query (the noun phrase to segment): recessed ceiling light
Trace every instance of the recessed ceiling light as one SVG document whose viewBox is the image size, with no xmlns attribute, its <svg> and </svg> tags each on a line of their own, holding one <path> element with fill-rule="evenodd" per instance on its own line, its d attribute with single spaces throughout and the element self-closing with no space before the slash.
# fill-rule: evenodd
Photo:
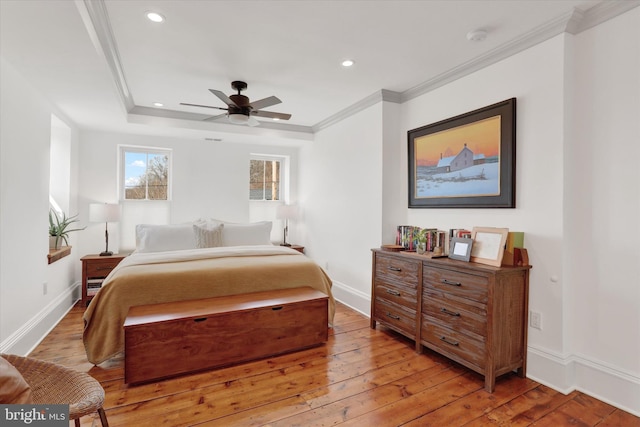
<svg viewBox="0 0 640 427">
<path fill-rule="evenodd" d="M 156 12 L 147 12 L 146 14 L 147 18 L 153 22 L 159 23 L 164 21 L 165 19 L 166 18 L 162 15 Z"/>
<path fill-rule="evenodd" d="M 156 107 L 163 107 L 164 105 L 164 104 L 159 102 L 155 102 L 152 104 Z"/>
<path fill-rule="evenodd" d="M 274 116 L 273 121 L 279 121 L 280 119 L 276 117 L 275 118 Z"/>
<path fill-rule="evenodd" d="M 352 60 L 347 59 L 342 62 L 342 66 L 345 67 L 350 67 L 354 65 L 354 61 Z"/>
</svg>

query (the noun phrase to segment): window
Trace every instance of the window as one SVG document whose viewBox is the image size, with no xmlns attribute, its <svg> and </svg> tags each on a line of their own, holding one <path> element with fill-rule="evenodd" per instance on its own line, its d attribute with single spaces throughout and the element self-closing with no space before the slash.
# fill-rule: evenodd
<svg viewBox="0 0 640 427">
<path fill-rule="evenodd" d="M 280 157 L 262 156 L 258 156 L 252 155 L 250 162 L 250 177 L 249 200 L 272 200 L 276 201 L 282 199 L 282 167 L 284 159 Z"/>
<path fill-rule="evenodd" d="M 171 151 L 162 149 L 153 149 L 145 147 L 123 147 L 120 148 L 121 152 L 121 198 L 125 200 L 170 200 L 170 177 Z"/>
</svg>

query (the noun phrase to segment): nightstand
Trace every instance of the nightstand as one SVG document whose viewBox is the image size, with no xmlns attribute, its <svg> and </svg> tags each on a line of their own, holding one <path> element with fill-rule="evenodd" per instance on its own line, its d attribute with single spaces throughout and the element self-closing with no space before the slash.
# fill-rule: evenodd
<svg viewBox="0 0 640 427">
<path fill-rule="evenodd" d="M 304 253 L 304 246 L 296 245 L 292 244 L 290 247 L 295 250 L 296 250 L 301 253 Z"/>
<path fill-rule="evenodd" d="M 109 256 L 101 256 L 96 254 L 94 255 L 87 255 L 81 258 L 82 266 L 82 301 L 86 306 L 100 288 L 104 280 L 108 275 L 127 255 L 125 254 L 116 254 Z"/>
<path fill-rule="evenodd" d="M 279 246 L 285 246 L 290 247 L 290 248 L 298 251 L 299 252 L 304 254 L 304 246 L 297 245 L 293 244 L 287 245 L 282 244 Z"/>
</svg>

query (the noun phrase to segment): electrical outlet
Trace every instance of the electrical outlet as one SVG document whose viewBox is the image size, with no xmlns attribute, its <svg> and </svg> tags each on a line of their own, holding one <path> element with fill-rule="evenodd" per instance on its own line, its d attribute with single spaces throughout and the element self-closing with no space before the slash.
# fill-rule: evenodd
<svg viewBox="0 0 640 427">
<path fill-rule="evenodd" d="M 48 290 L 47 287 L 48 289 L 48 284 L 47 282 L 43 282 L 43 295 L 47 295 Z"/>
<path fill-rule="evenodd" d="M 531 311 L 530 314 L 530 326 L 535 329 L 542 330 L 542 322 L 541 315 L 539 312 Z"/>
</svg>

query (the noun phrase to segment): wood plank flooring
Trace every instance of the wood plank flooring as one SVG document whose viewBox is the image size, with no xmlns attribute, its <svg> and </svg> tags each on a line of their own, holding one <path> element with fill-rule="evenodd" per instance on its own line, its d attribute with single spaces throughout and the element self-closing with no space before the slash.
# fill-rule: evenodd
<svg viewBox="0 0 640 427">
<path fill-rule="evenodd" d="M 335 323 L 326 345 L 298 352 L 230 367 L 202 372 L 138 386 L 124 385 L 124 358 L 118 356 L 96 367 L 87 361 L 82 342 L 82 306 L 79 302 L 29 356 L 59 363 L 89 373 L 101 382 L 106 392 L 105 410 L 111 427 L 178 426 L 344 426 L 370 427 L 417 426 L 605 426 L 640 427 L 640 419 L 577 391 L 566 396 L 533 381 L 508 374 L 498 379 L 495 392 L 491 395 L 485 391 L 482 377 L 428 350 L 420 356 L 413 351 L 413 343 L 384 328 L 370 330 L 368 318 L 341 304 L 337 305 Z M 100 426 L 99 419 L 87 415 L 81 419 L 82 426 Z"/>
</svg>

